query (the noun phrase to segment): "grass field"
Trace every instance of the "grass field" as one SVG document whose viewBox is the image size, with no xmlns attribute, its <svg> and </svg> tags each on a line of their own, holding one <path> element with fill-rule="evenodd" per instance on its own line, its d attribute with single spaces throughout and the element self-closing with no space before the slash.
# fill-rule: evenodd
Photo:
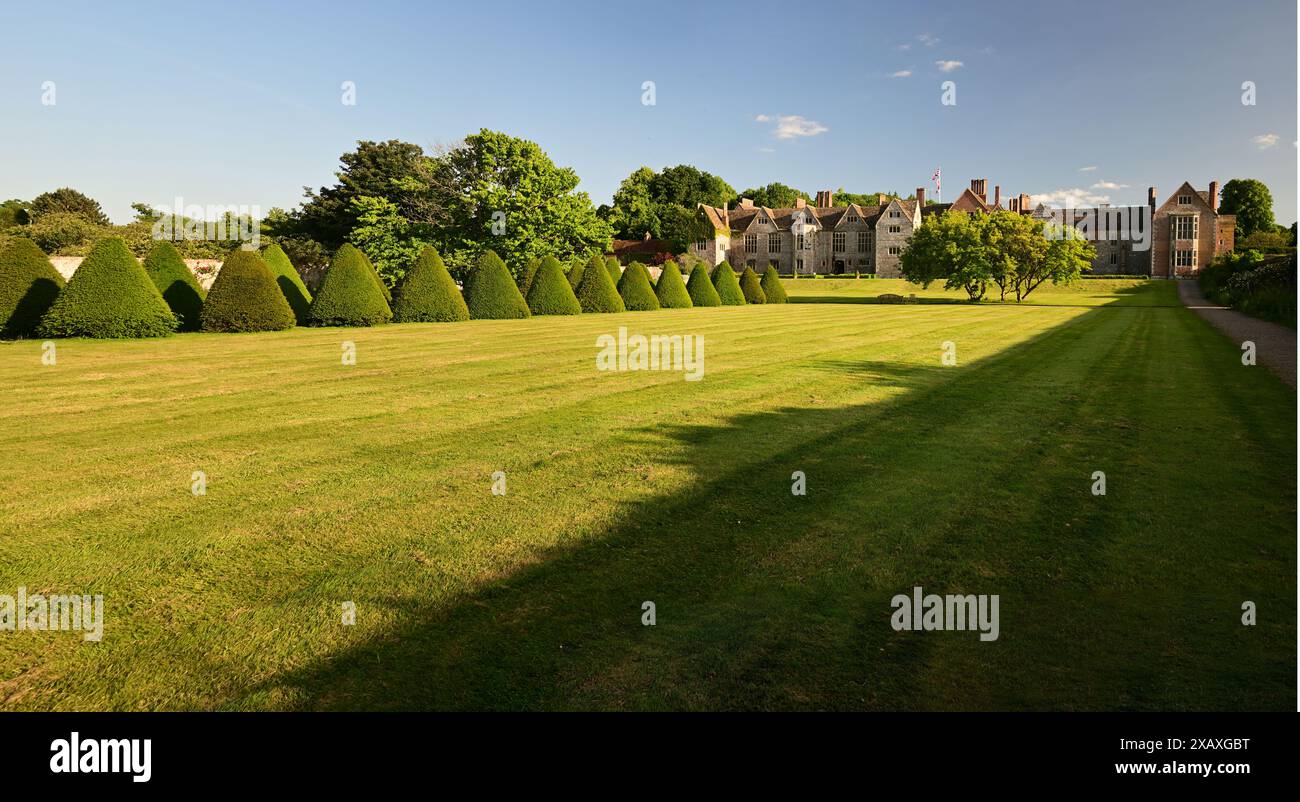
<svg viewBox="0 0 1300 802">
<path fill-rule="evenodd" d="M 360 708 L 1295 709 L 1296 397 L 1263 368 L 1240 366 L 1239 349 L 1178 304 L 1172 282 L 1084 283 L 1078 291 L 1041 290 L 1032 306 L 829 303 L 238 335 L 187 334 L 159 341 L 59 341 L 57 366 L 42 367 L 40 342 L 1 343 L 0 592 L 104 593 L 106 623 L 102 643 L 67 632 L 0 632 L 0 707 L 8 709 L 309 709 Z M 929 592 L 1000 594 L 1000 639 L 985 644 L 972 632 L 893 632 L 890 598 L 917 585 Z M 624 325 L 640 333 L 704 335 L 706 378 L 686 383 L 679 372 L 597 373 L 595 339 Z M 792 296 L 834 300 L 834 281 L 793 282 Z M 807 473 L 808 496 L 790 494 L 792 471 Z M 356 342 L 357 365 L 340 365 L 341 341 Z M 1258 626 L 1240 624 L 1244 600 L 1258 604 Z M 940 365 L 942 342 L 957 344 L 958 365 Z M 190 494 L 193 471 L 207 473 L 207 495 Z M 644 600 L 656 602 L 657 626 L 641 626 Z M 1096 470 L 1107 473 L 1107 496 L 1090 494 Z M 356 602 L 356 625 L 341 625 L 342 602 Z M 490 493 L 496 470 L 507 473 L 506 496 Z"/>
</svg>

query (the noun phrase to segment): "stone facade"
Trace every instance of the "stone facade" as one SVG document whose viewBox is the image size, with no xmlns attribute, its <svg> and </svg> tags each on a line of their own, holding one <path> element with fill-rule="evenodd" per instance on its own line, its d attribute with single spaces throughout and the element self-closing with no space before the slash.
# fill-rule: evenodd
<svg viewBox="0 0 1300 802">
<path fill-rule="evenodd" d="M 1198 191 L 1185 182 L 1164 204 L 1154 209 L 1153 220 L 1154 241 L 1151 256 L 1151 275 L 1158 277 L 1184 277 L 1193 276 L 1219 256 L 1235 248 L 1235 216 L 1218 214 L 1218 183 L 1212 181 L 1207 192 Z M 1155 187 L 1149 189 L 1149 203 L 1155 207 Z"/>
</svg>

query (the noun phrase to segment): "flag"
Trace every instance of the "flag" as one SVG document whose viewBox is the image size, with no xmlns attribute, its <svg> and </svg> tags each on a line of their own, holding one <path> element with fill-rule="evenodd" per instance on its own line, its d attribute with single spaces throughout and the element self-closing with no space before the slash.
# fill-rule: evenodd
<svg viewBox="0 0 1300 802">
<path fill-rule="evenodd" d="M 941 171 L 937 167 L 932 177 L 932 181 L 935 183 L 936 191 L 941 191 L 941 187 L 940 183 L 941 179 Z"/>
</svg>

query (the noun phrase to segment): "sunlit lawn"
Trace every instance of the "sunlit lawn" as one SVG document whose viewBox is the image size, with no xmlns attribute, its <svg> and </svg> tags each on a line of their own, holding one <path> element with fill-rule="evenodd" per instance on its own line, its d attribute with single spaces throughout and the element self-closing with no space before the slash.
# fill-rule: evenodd
<svg viewBox="0 0 1300 802">
<path fill-rule="evenodd" d="M 1295 396 L 1262 368 L 1241 367 L 1238 348 L 1177 304 L 1172 283 L 1086 284 L 1074 292 L 1043 288 L 1030 305 L 822 303 L 243 335 L 182 335 L 159 341 L 57 343 L 57 366 L 42 367 L 40 342 L 0 343 L 0 592 L 104 593 L 107 625 L 100 644 L 71 632 L 0 632 L 0 706 L 11 709 L 426 708 L 1295 709 Z M 684 382 L 680 373 L 598 373 L 595 338 L 621 326 L 646 334 L 703 334 L 707 348 L 704 381 Z M 1000 594 L 1001 638 L 983 644 L 973 632 L 893 632 L 889 599 L 917 585 L 931 592 Z M 833 281 L 793 282 L 792 296 L 826 295 Z M 806 472 L 808 496 L 791 496 L 791 472 Z M 1258 604 L 1258 626 L 1240 624 L 1244 600 Z M 357 365 L 341 365 L 342 341 L 356 342 Z M 958 365 L 940 365 L 943 342 L 956 343 Z M 641 625 L 643 601 L 657 605 L 657 626 Z M 1108 494 L 1092 496 L 1092 473 L 1106 472 Z M 193 472 L 206 472 L 207 495 L 191 495 Z M 507 495 L 492 495 L 492 472 L 506 472 Z M 345 601 L 356 603 L 356 625 L 340 623 Z M 892 283 L 858 280 L 867 295 Z"/>
</svg>

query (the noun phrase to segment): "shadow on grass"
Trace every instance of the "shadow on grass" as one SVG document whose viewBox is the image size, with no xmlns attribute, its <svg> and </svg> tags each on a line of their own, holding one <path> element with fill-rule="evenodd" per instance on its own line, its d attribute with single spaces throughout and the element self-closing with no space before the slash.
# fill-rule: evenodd
<svg viewBox="0 0 1300 802">
<path fill-rule="evenodd" d="M 1093 309 L 1123 307 L 1129 308 L 1140 307 L 1156 308 L 1175 307 L 1180 305 L 1176 294 L 1170 294 L 1163 302 L 1141 303 L 1134 300 L 1142 295 L 1153 296 L 1161 292 L 1159 283 L 1147 281 L 1130 287 L 1108 289 L 1105 294 L 1118 297 L 1104 304 L 1056 303 L 1039 301 L 1032 295 L 1027 299 L 1017 303 L 1011 296 L 1005 302 L 994 295 L 975 302 L 959 297 L 905 297 L 905 302 L 881 301 L 878 295 L 868 296 L 839 294 L 834 292 L 824 295 L 790 295 L 789 304 L 861 304 L 901 306 L 916 305 L 941 305 L 1088 308 Z M 1072 285 L 1081 288 L 1087 288 L 1086 282 Z"/>
<path fill-rule="evenodd" d="M 1075 386 L 1065 379 L 1077 376 L 1060 356 L 1085 330 L 1096 310 L 960 370 L 857 360 L 826 362 L 819 366 L 903 390 L 892 400 L 866 406 L 812 410 L 794 407 L 736 417 L 723 426 L 673 426 L 644 434 L 685 446 L 681 460 L 699 480 L 627 506 L 616 525 L 575 547 L 551 552 L 537 563 L 441 607 L 376 595 L 366 603 L 388 605 L 405 623 L 366 643 L 284 675 L 253 692 L 283 692 L 303 709 L 894 709 L 954 705 L 948 683 L 970 687 L 969 707 L 1014 706 L 1025 683 L 1048 695 L 1063 677 L 1020 677 L 1022 667 L 1051 649 L 1050 643 L 1012 636 L 985 646 L 970 632 L 948 639 L 895 632 L 889 626 L 890 598 L 919 585 L 942 592 L 1023 592 L 1018 616 L 1055 620 L 1061 600 L 1047 575 L 1020 566 L 1054 566 L 1091 575 L 1109 544 L 1101 505 L 1080 506 L 1074 538 L 1065 543 L 1037 533 L 1064 503 L 1041 483 L 1042 459 L 1092 395 L 1113 392 L 1113 386 Z M 1097 334 L 1096 364 L 1115 358 L 1109 338 Z M 808 495 L 791 495 L 792 472 L 807 474 Z M 656 603 L 657 625 L 642 626 L 644 601 Z M 1005 531 L 1024 526 L 1033 537 L 1007 538 Z"/>
</svg>

